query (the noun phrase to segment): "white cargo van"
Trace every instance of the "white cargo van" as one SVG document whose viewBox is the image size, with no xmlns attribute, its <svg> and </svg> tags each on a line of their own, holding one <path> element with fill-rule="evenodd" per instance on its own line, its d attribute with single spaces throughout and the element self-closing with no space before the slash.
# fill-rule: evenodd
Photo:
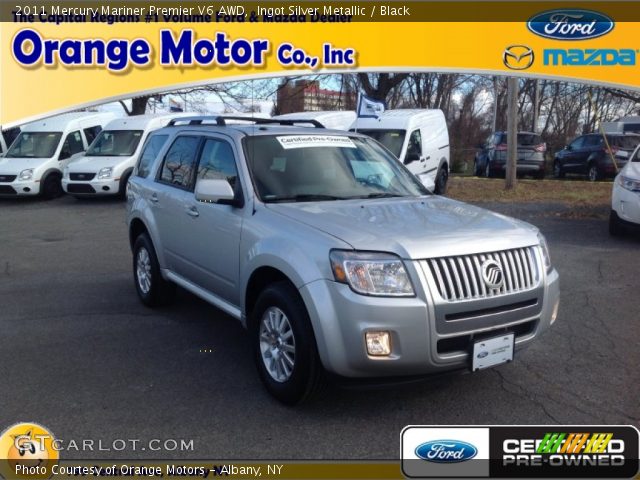
<svg viewBox="0 0 640 480">
<path fill-rule="evenodd" d="M 640 133 L 640 116 L 629 116 L 627 117 L 623 117 L 618 120 L 614 122 L 603 122 L 602 126 L 605 133 L 633 133 L 637 134 Z"/>
<path fill-rule="evenodd" d="M 418 176 L 425 185 L 433 184 L 434 193 L 445 194 L 449 174 L 450 158 L 449 139 L 447 125 L 442 111 L 433 109 L 398 109 L 385 111 L 377 118 L 357 118 L 349 130 L 369 135 L 384 145 L 401 161 L 406 165 L 411 172 Z"/>
<path fill-rule="evenodd" d="M 65 192 L 74 196 L 119 195 L 124 198 L 127 182 L 147 136 L 150 132 L 167 125 L 171 119 L 193 115 L 188 113 L 172 113 L 170 114 L 158 114 L 140 115 L 115 119 L 108 123 L 103 130 L 85 153 L 71 161 L 64 170 L 62 185 Z"/>
<path fill-rule="evenodd" d="M 19 135 L 11 145 L 5 155 L 0 160 L 0 196 L 31 196 L 40 195 L 45 198 L 53 198 L 62 194 L 61 180 L 63 169 L 74 156 L 84 152 L 106 124 L 117 115 L 111 112 L 104 113 L 88 112 L 72 112 L 34 122 L 23 126 Z"/>
<path fill-rule="evenodd" d="M 305 112 L 298 112 L 279 115 L 273 117 L 273 119 L 280 120 L 285 120 L 292 121 L 293 124 L 296 124 L 296 120 L 303 121 L 315 120 L 325 128 L 329 129 L 344 130 L 349 130 L 356 118 L 356 114 L 355 111 L 309 111 Z M 305 126 L 310 124 L 300 123 L 299 126 Z"/>
</svg>

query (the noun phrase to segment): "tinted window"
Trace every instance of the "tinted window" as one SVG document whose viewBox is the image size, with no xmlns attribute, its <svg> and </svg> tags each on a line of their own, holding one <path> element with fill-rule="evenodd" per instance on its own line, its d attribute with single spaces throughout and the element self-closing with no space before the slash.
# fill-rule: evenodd
<svg viewBox="0 0 640 480">
<path fill-rule="evenodd" d="M 165 157 L 160 177 L 160 181 L 182 188 L 187 189 L 191 188 L 198 150 L 201 138 L 200 137 L 180 136 L 173 143 L 169 149 Z"/>
<path fill-rule="evenodd" d="M 421 137 L 420 130 L 416 130 L 411 133 L 408 144 L 407 153 L 421 155 L 422 151 L 421 144 Z"/>
<path fill-rule="evenodd" d="M 136 175 L 145 178 L 149 175 L 152 164 L 157 157 L 168 137 L 168 135 L 156 135 L 150 137 L 145 144 L 139 159 L 137 169 Z"/>
<path fill-rule="evenodd" d="M 363 130 L 359 129 L 357 132 L 370 136 L 382 144 L 388 149 L 397 157 L 399 157 L 401 152 L 405 137 L 406 131 L 402 130 Z"/>
<path fill-rule="evenodd" d="M 603 140 L 601 136 L 597 135 L 590 135 L 586 137 L 585 138 L 584 143 L 584 147 L 594 147 L 599 146 L 603 144 Z"/>
<path fill-rule="evenodd" d="M 618 147 L 627 150 L 631 150 L 635 148 L 640 142 L 640 136 L 635 136 L 629 135 L 627 136 L 622 136 L 608 137 L 610 145 Z"/>
<path fill-rule="evenodd" d="M 66 138 L 61 150 L 60 155 L 60 160 L 66 159 L 73 155 L 84 151 L 84 147 L 81 136 L 80 131 L 76 131 L 70 133 Z"/>
<path fill-rule="evenodd" d="M 237 178 L 237 171 L 234 156 L 231 147 L 227 142 L 213 139 L 206 139 L 204 143 L 198 168 L 197 179 L 226 179 L 234 188 Z"/>
<path fill-rule="evenodd" d="M 106 130 L 101 132 L 96 141 L 87 151 L 86 156 L 131 156 L 135 151 L 142 137 L 143 131 L 139 130 Z"/>
<path fill-rule="evenodd" d="M 17 158 L 26 158 L 30 157 L 43 158 L 51 158 L 55 153 L 62 136 L 62 132 L 22 132 L 8 150 L 6 157 Z"/>
<path fill-rule="evenodd" d="M 518 145 L 523 146 L 534 146 L 539 145 L 543 143 L 541 136 L 536 134 L 530 133 L 518 133 L 517 136 L 518 141 Z M 508 140 L 508 135 L 505 133 L 497 134 L 496 144 L 507 144 Z"/>
<path fill-rule="evenodd" d="M 92 126 L 94 127 L 85 128 L 84 131 L 85 137 L 87 141 L 87 144 L 90 145 L 95 139 L 102 129 L 101 126 Z"/>
<path fill-rule="evenodd" d="M 20 133 L 20 129 L 19 127 L 15 127 L 3 131 L 2 134 L 4 138 L 7 148 L 11 145 L 13 141 L 17 138 Z"/>
<path fill-rule="evenodd" d="M 582 148 L 585 138 L 586 137 L 579 137 L 573 141 L 570 145 L 571 148 L 573 149 L 577 149 Z"/>
</svg>

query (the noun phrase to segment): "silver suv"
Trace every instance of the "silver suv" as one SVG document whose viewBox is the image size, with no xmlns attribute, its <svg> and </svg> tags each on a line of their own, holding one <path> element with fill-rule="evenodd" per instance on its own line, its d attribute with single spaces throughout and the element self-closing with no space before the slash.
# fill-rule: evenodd
<svg viewBox="0 0 640 480">
<path fill-rule="evenodd" d="M 287 404 L 298 403 L 314 392 L 329 372 L 344 377 L 392 377 L 421 375 L 456 369 L 478 370 L 513 360 L 514 350 L 534 340 L 556 320 L 559 298 L 558 274 L 551 265 L 545 240 L 534 226 L 469 205 L 430 194 L 413 175 L 376 141 L 361 134 L 287 125 L 287 121 L 234 119 L 227 116 L 177 119 L 149 136 L 128 185 L 128 221 L 135 286 L 142 301 L 151 308 L 171 301 L 177 284 L 241 321 L 249 331 L 259 375 L 270 393 Z"/>
</svg>

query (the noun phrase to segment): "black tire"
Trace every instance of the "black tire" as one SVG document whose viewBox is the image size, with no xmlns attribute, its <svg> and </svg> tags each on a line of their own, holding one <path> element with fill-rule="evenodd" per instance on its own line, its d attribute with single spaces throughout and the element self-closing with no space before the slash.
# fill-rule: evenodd
<svg viewBox="0 0 640 480">
<path fill-rule="evenodd" d="M 544 180 L 545 176 L 545 171 L 543 170 L 534 175 L 534 178 L 538 180 Z"/>
<path fill-rule="evenodd" d="M 562 179 L 560 178 L 565 178 L 565 173 L 563 168 L 559 161 L 555 161 L 554 164 L 554 177 L 557 178 Z"/>
<path fill-rule="evenodd" d="M 592 182 L 595 182 L 600 180 L 601 179 L 601 175 L 599 171 L 596 163 L 590 163 L 587 172 L 588 179 Z"/>
<path fill-rule="evenodd" d="M 133 270 L 134 284 L 140 300 L 148 307 L 156 307 L 168 304 L 172 302 L 175 296 L 176 285 L 162 278 L 156 253 L 152 243 L 148 235 L 144 232 L 136 238 L 133 249 Z M 143 271 L 146 272 L 148 283 L 143 279 Z"/>
<path fill-rule="evenodd" d="M 42 183 L 41 190 L 40 194 L 43 199 L 49 200 L 57 198 L 63 195 L 64 191 L 62 187 L 61 180 L 61 175 L 57 173 L 49 173 Z"/>
<path fill-rule="evenodd" d="M 625 228 L 616 211 L 611 209 L 609 220 L 609 232 L 611 236 L 622 236 L 625 232 Z"/>
<path fill-rule="evenodd" d="M 121 179 L 119 185 L 118 198 L 123 200 L 126 199 L 126 190 L 127 184 L 132 172 L 131 171 L 124 174 Z"/>
<path fill-rule="evenodd" d="M 446 193 L 448 180 L 448 170 L 446 165 L 439 168 L 435 181 L 435 187 L 434 192 L 439 195 L 443 195 Z"/>
<path fill-rule="evenodd" d="M 256 365 L 260 377 L 268 392 L 281 402 L 288 405 L 296 405 L 316 395 L 324 383 L 324 370 L 318 355 L 315 337 L 306 308 L 297 290 L 287 282 L 279 282 L 269 286 L 260 293 L 251 315 L 250 330 Z M 276 319 L 281 319 L 279 312 L 284 315 L 286 322 L 282 321 L 286 339 L 273 329 L 269 329 L 269 324 Z M 272 359 L 270 364 L 276 371 L 271 374 L 267 364 L 267 358 Z M 282 377 L 278 380 L 273 376 L 281 373 Z M 291 369 L 288 373 L 285 366 Z M 292 332 L 291 337 L 287 332 Z M 291 350 L 293 342 L 293 354 Z"/>
<path fill-rule="evenodd" d="M 482 177 L 482 171 L 478 163 L 477 159 L 475 159 L 474 162 L 474 175 L 477 177 Z"/>
</svg>

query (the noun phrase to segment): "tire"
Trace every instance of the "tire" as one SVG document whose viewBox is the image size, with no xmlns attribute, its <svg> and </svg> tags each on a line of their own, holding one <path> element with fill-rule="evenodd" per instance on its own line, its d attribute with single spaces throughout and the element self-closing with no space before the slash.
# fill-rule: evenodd
<svg viewBox="0 0 640 480">
<path fill-rule="evenodd" d="M 493 175 L 492 174 L 489 161 L 487 161 L 485 168 L 484 176 L 487 178 L 492 178 Z"/>
<path fill-rule="evenodd" d="M 126 199 L 126 190 L 127 184 L 132 172 L 127 172 L 121 179 L 119 185 L 118 195 L 117 195 L 119 199 L 124 200 Z"/>
<path fill-rule="evenodd" d="M 133 250 L 133 272 L 135 288 L 141 301 L 148 307 L 156 307 L 168 304 L 172 302 L 175 296 L 176 285 L 162 278 L 156 253 L 152 243 L 148 235 L 144 233 L 136 238 Z"/>
<path fill-rule="evenodd" d="M 482 170 L 479 165 L 476 158 L 476 160 L 474 160 L 474 175 L 477 177 L 482 177 Z"/>
<path fill-rule="evenodd" d="M 559 161 L 555 161 L 554 164 L 554 169 L 553 174 L 554 172 L 554 177 L 559 179 L 564 178 L 565 178 L 565 173 Z"/>
<path fill-rule="evenodd" d="M 534 175 L 534 178 L 538 180 L 544 180 L 545 176 L 545 171 L 543 170 Z"/>
<path fill-rule="evenodd" d="M 57 198 L 63 195 L 64 191 L 61 184 L 61 176 L 56 173 L 51 173 L 43 180 L 40 194 L 43 199 L 49 200 Z"/>
<path fill-rule="evenodd" d="M 259 375 L 268 392 L 282 403 L 289 405 L 299 404 L 317 394 L 324 382 L 324 370 L 319 359 L 315 337 L 306 308 L 297 290 L 287 282 L 279 282 L 269 286 L 260 293 L 251 315 L 250 331 L 255 360 Z"/>
<path fill-rule="evenodd" d="M 595 182 L 601 179 L 601 176 L 596 164 L 594 163 L 590 163 L 588 169 L 587 174 L 589 181 L 594 182 Z"/>
<path fill-rule="evenodd" d="M 438 171 L 435 181 L 435 187 L 434 192 L 439 195 L 444 195 L 446 192 L 448 180 L 448 170 L 444 164 Z"/>
<path fill-rule="evenodd" d="M 609 232 L 611 236 L 620 236 L 625 233 L 625 229 L 623 224 L 615 210 L 611 210 L 609 220 Z"/>
</svg>

